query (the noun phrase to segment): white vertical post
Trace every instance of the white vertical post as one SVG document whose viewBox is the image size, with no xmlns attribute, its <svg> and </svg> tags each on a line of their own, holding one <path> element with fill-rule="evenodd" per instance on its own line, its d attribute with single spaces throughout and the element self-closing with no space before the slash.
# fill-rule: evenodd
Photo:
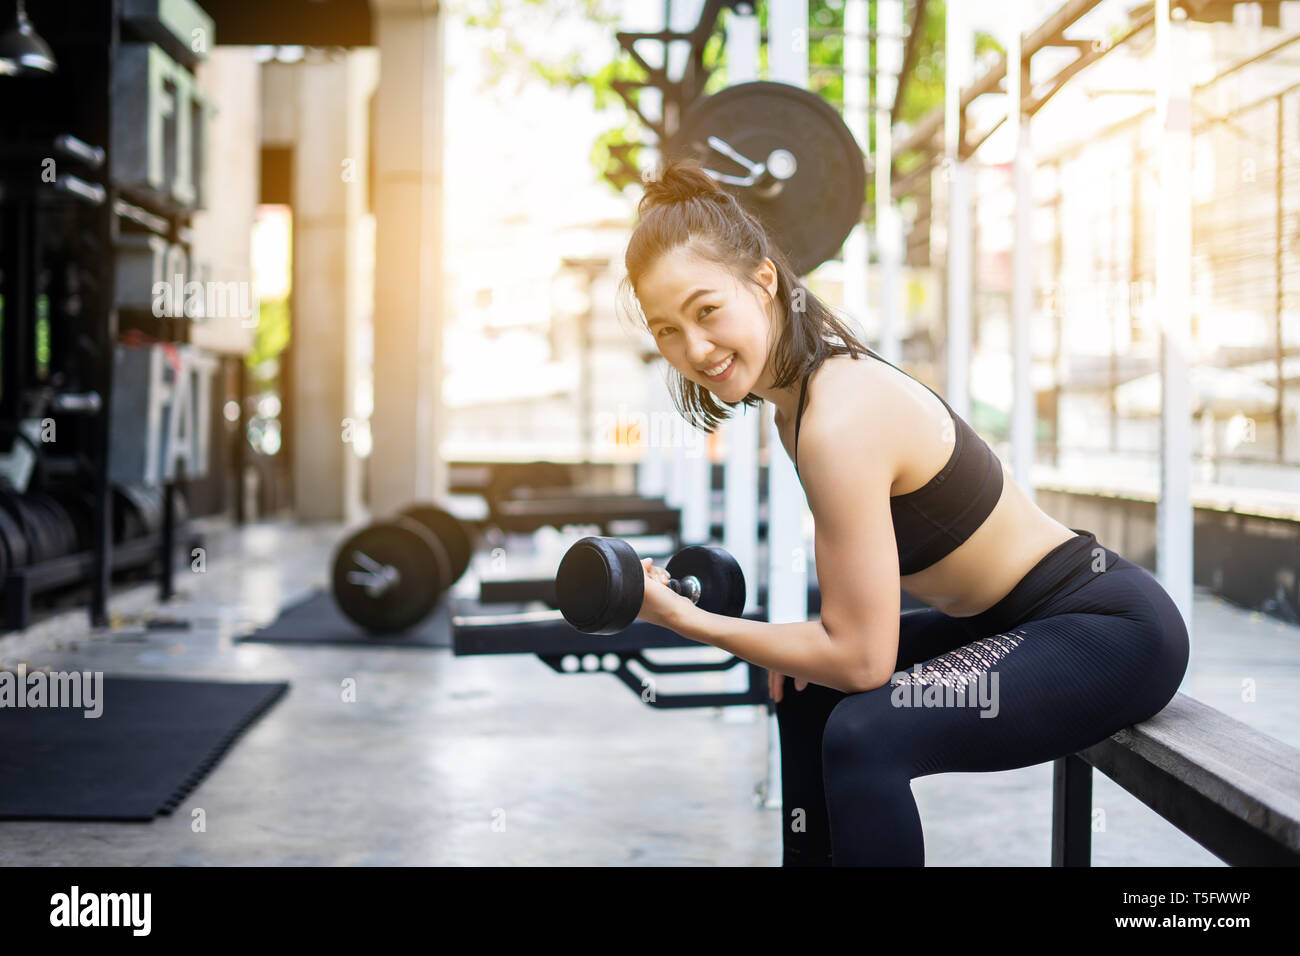
<svg viewBox="0 0 1300 956">
<path fill-rule="evenodd" d="M 662 422 L 672 413 L 671 402 L 663 381 L 663 359 L 656 357 L 648 357 L 645 361 L 646 399 L 646 415 L 645 430 L 641 437 L 643 443 L 642 456 L 637 472 L 637 494 L 648 497 L 665 496 L 667 487 L 667 465 L 665 447 L 661 440 Z"/>
<path fill-rule="evenodd" d="M 1171 9 L 1170 0 L 1155 0 L 1156 118 L 1160 134 L 1155 295 L 1162 333 L 1161 492 L 1157 510 L 1157 575 L 1182 614 L 1190 636 L 1192 627 L 1193 520 L 1190 496 L 1191 468 L 1191 415 L 1189 386 L 1191 255 L 1191 103 L 1185 11 Z"/>
<path fill-rule="evenodd" d="M 846 0 L 844 16 L 843 82 L 844 98 L 843 119 L 859 146 L 866 151 L 868 142 L 869 96 L 869 17 L 868 0 Z M 870 302 L 868 281 L 870 252 L 868 233 L 865 224 L 858 222 L 853 227 L 843 247 L 843 311 L 857 325 L 856 329 L 864 338 L 868 338 Z M 807 86 L 807 70 L 798 85 Z M 805 4 L 804 8 L 805 22 L 807 13 Z"/>
<path fill-rule="evenodd" d="M 760 42 L 760 25 L 753 3 L 739 3 L 728 17 L 726 29 L 726 76 L 729 86 L 759 80 L 758 57 Z"/>
<path fill-rule="evenodd" d="M 777 432 L 772 409 L 764 405 L 762 426 L 768 431 L 768 502 L 767 609 L 769 622 L 785 623 L 807 620 L 807 573 L 802 532 L 806 504 L 799 480 Z M 769 59 L 772 80 L 808 88 L 808 59 L 807 54 L 808 0 L 789 0 L 769 7 Z M 867 0 L 849 0 L 863 6 Z M 802 48 L 801 56 L 795 49 Z"/>
<path fill-rule="evenodd" d="M 683 422 L 682 498 L 682 538 L 685 545 L 705 544 L 710 540 L 712 463 L 708 452 L 708 436 Z"/>
<path fill-rule="evenodd" d="M 770 80 L 806 87 L 809 70 L 808 47 L 808 0 L 781 0 L 768 5 L 768 60 Z"/>
<path fill-rule="evenodd" d="M 973 54 L 973 39 L 963 3 L 949 2 L 946 6 L 945 60 L 946 64 L 944 137 L 945 147 L 944 171 L 947 178 L 948 225 L 947 248 L 947 402 L 959 416 L 969 417 L 969 396 L 968 379 L 970 356 L 972 265 L 970 206 L 970 170 L 960 154 L 961 130 L 960 92 L 969 85 Z"/>
<path fill-rule="evenodd" d="M 661 496 L 668 498 L 670 482 L 670 457 L 662 446 L 656 447 L 651 443 L 655 432 L 657 412 L 672 412 L 671 402 L 665 386 L 663 373 L 665 364 L 661 357 L 650 356 L 645 360 L 646 378 L 647 434 L 643 437 L 646 444 L 637 473 L 637 493 L 646 497 Z M 630 4 L 623 12 L 622 29 L 634 31 L 648 31 L 666 27 L 641 4 Z M 654 87 L 648 87 L 640 91 L 638 102 L 642 111 L 649 120 L 662 119 L 662 92 Z M 652 47 L 648 45 L 639 50 L 652 66 L 666 66 L 660 54 L 664 47 Z"/>
<path fill-rule="evenodd" d="M 879 343 L 882 356 L 895 365 L 903 360 L 900 339 L 902 325 L 901 288 L 902 246 L 901 222 L 892 200 L 892 113 L 903 56 L 903 19 L 902 0 L 877 0 L 877 48 L 875 120 L 876 143 L 875 186 L 876 191 L 875 210 L 878 254 L 881 326 Z"/>
<path fill-rule="evenodd" d="M 757 526 L 758 520 L 758 463 L 759 427 L 762 416 L 747 406 L 738 406 L 725 426 L 727 451 L 724 475 L 724 522 L 723 545 L 739 562 L 747 583 L 746 612 L 757 608 L 756 592 L 759 579 Z M 760 38 L 758 19 L 752 6 L 741 4 L 728 17 L 726 29 L 726 57 L 728 82 L 733 85 L 758 79 L 758 58 Z M 743 691 L 749 684 L 743 668 L 736 667 L 726 673 L 725 684 L 729 691 Z M 753 708 L 732 707 L 725 710 L 724 720 L 728 722 L 753 722 Z"/>
<path fill-rule="evenodd" d="M 707 436 L 694 432 L 683 422 L 682 441 L 673 441 L 671 452 L 665 455 L 665 492 L 669 505 L 682 509 L 682 536 L 684 543 L 700 544 L 709 540 L 710 468 L 707 449 Z M 690 30 L 698 21 L 704 0 L 678 0 L 672 6 L 668 27 L 680 31 Z M 668 47 L 667 73 L 676 79 L 682 75 L 688 51 L 685 44 L 677 43 Z M 657 367 L 658 392 L 665 398 L 666 408 L 672 407 L 663 380 L 663 364 Z M 663 99 L 657 90 L 645 89 L 640 95 L 655 94 L 657 107 Z"/>
<path fill-rule="evenodd" d="M 768 463 L 767 620 L 774 623 L 790 623 L 807 620 L 807 564 L 802 525 L 807 505 L 796 474 L 777 432 L 772 409 L 764 405 L 762 423 L 767 435 Z M 768 56 L 771 80 L 807 88 L 809 75 L 807 49 L 809 20 L 807 0 L 790 0 L 769 6 Z M 776 718 L 773 712 L 767 719 L 768 739 L 767 782 L 762 789 L 765 807 L 779 809 L 782 805 L 780 742 Z M 855 229 L 861 241 L 863 230 L 859 224 Z M 863 247 L 860 262 L 865 266 L 865 251 Z M 849 0 L 853 3 L 865 4 L 865 0 Z"/>
<path fill-rule="evenodd" d="M 448 467 L 438 448 L 444 435 L 442 402 L 444 303 L 444 82 L 447 65 L 444 50 L 447 12 L 439 6 L 402 0 L 377 0 L 372 4 L 375 41 L 383 63 L 373 105 L 374 209 L 375 218 L 373 331 L 374 431 L 368 467 L 371 510 L 389 514 L 410 502 L 445 493 Z"/>
<path fill-rule="evenodd" d="M 1013 165 L 1015 213 L 1012 258 L 1011 337 L 1013 365 L 1013 390 L 1011 426 L 1011 453 L 1015 479 L 1032 501 L 1037 499 L 1032 476 L 1035 449 L 1036 403 L 1032 381 L 1031 328 L 1033 317 L 1033 157 L 1030 135 L 1030 117 L 1023 109 L 1028 77 L 1028 63 L 1023 61 L 1021 28 L 1024 21 L 1024 0 L 1014 0 L 1007 8 L 1008 25 L 1006 29 L 1008 121 L 1015 145 Z"/>
</svg>

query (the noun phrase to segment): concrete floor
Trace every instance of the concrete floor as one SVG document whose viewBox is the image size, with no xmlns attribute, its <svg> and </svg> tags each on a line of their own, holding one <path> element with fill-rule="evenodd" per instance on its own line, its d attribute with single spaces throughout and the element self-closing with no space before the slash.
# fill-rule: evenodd
<svg viewBox="0 0 1300 956">
<path fill-rule="evenodd" d="M 115 628 L 92 633 L 81 608 L 50 615 L 25 631 L 0 637 L 0 664 L 145 675 L 291 681 L 289 693 L 246 733 L 174 814 L 148 823 L 0 822 L 0 865 L 780 865 L 780 811 L 757 807 L 753 791 L 766 774 L 768 721 L 755 709 L 652 711 L 611 676 L 555 674 L 531 656 L 456 658 L 448 651 L 233 643 L 233 638 L 275 618 L 279 608 L 326 584 L 328 559 L 340 528 L 269 522 L 239 531 L 209 523 L 207 570 L 178 573 L 178 598 L 160 606 L 152 583 L 114 593 Z M 912 782 L 925 830 L 927 865 L 1046 865 L 1050 855 L 1050 763 L 1005 773 L 932 775 Z M 1196 593 L 1192 663 L 1182 691 L 1299 747 L 1300 663 L 1297 629 Z M 1094 805 L 1106 811 L 1106 830 L 1093 835 L 1095 866 L 1214 866 L 1222 863 L 1099 773 L 1094 775 Z M 138 622 L 156 614 L 188 619 L 190 630 L 144 630 Z M 356 703 L 341 700 L 344 679 L 356 679 Z M 206 832 L 191 831 L 193 811 L 206 813 Z M 1255 701 L 1242 700 L 1245 680 L 1254 681 Z M 474 593 L 469 574 L 457 591 Z M 698 690 L 695 682 L 662 690 Z"/>
</svg>

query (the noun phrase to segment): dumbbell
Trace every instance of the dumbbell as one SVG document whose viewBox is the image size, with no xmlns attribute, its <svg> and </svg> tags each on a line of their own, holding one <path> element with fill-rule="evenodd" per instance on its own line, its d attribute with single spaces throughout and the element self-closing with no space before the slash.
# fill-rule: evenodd
<svg viewBox="0 0 1300 956">
<path fill-rule="evenodd" d="M 375 523 L 351 535 L 335 551 L 332 569 L 332 593 L 341 612 L 370 633 L 382 634 L 408 629 L 423 620 L 435 607 L 442 594 L 458 580 L 468 566 L 474 545 L 466 525 L 434 504 L 414 504 L 392 519 Z"/>
<path fill-rule="evenodd" d="M 640 611 L 644 598 L 644 569 L 636 552 L 627 541 L 609 537 L 585 537 L 577 542 L 566 552 L 557 570 L 556 583 L 557 604 L 565 620 L 576 629 L 589 634 L 612 635 L 630 626 Z M 676 553 L 665 566 L 671 578 L 667 585 L 705 610 L 735 617 L 743 613 L 747 591 L 743 573 L 736 559 L 722 548 L 711 546 L 692 546 Z"/>
</svg>

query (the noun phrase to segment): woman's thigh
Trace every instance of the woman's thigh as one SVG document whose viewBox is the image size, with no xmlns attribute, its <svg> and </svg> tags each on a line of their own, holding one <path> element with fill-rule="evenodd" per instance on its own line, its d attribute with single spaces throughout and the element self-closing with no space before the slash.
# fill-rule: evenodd
<svg viewBox="0 0 1300 956">
<path fill-rule="evenodd" d="M 963 619 L 951 617 L 935 609 L 925 608 L 900 613 L 898 650 L 895 670 L 902 670 L 966 644 L 983 635 L 975 633 Z"/>
<path fill-rule="evenodd" d="M 1097 613 L 1065 612 L 1029 621 L 1000 634 L 986 636 L 899 670 L 879 689 L 843 697 L 828 717 L 823 734 L 823 755 L 828 777 L 841 762 L 854 766 L 864 761 L 901 768 L 912 778 L 939 772 L 977 772 L 1013 769 L 1048 761 L 1097 743 L 1116 731 L 1160 711 L 1176 691 L 1186 663 L 1185 634 L 1167 633 L 1167 622 L 1157 613 Z"/>
</svg>

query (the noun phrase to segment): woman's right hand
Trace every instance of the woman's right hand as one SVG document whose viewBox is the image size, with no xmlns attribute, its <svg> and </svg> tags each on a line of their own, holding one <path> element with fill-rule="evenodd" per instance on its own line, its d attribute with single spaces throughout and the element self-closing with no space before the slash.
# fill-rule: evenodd
<svg viewBox="0 0 1300 956">
<path fill-rule="evenodd" d="M 769 694 L 774 702 L 779 703 L 782 697 L 782 692 L 786 675 L 773 671 L 769 671 Z M 795 691 L 802 691 L 807 685 L 809 681 L 795 678 Z"/>
</svg>

